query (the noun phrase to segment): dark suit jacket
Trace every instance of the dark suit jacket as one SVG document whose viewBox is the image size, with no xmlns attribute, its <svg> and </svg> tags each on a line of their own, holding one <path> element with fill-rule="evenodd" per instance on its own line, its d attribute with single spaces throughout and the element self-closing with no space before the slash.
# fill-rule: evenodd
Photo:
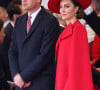
<svg viewBox="0 0 100 90">
<path fill-rule="evenodd" d="M 11 38 L 13 29 L 13 25 L 12 27 L 11 23 L 10 23 L 6 26 L 5 31 L 5 36 L 4 41 L 2 45 L 2 59 L 4 63 L 4 67 L 6 75 L 6 79 L 9 80 L 11 80 L 11 75 L 9 65 L 8 54 L 8 50 L 10 46 Z"/>
<path fill-rule="evenodd" d="M 92 67 L 92 72 L 93 80 L 93 84 L 95 84 L 100 87 L 100 72 L 99 72 Z"/>
<path fill-rule="evenodd" d="M 28 16 L 27 14 L 24 15 L 18 18 L 15 25 L 14 31 L 12 37 L 11 45 L 9 51 L 9 58 L 11 71 L 13 78 L 16 73 L 20 73 L 21 76 L 24 81 L 27 82 L 32 81 L 32 82 L 29 88 L 26 89 L 29 90 L 54 90 L 54 86 L 55 82 L 54 83 L 55 77 L 55 62 L 54 58 L 55 54 L 55 46 L 59 33 L 59 25 L 57 19 L 49 14 L 42 8 L 42 10 L 40 11 L 32 25 L 28 34 L 26 34 L 26 24 Z"/>
<path fill-rule="evenodd" d="M 0 83 L 1 83 L 5 76 L 5 74 L 3 62 L 1 52 L 0 55 Z M 1 45 L 0 47 L 1 49 Z M 0 51 L 1 51 L 1 50 L 0 49 Z"/>
<path fill-rule="evenodd" d="M 1 68 L 2 66 L 2 70 L 0 70 L 1 72 L 5 71 L 4 72 L 6 76 L 5 77 L 7 80 L 10 73 L 9 67 L 9 63 L 8 60 L 9 62 L 8 57 L 8 51 L 10 44 L 12 31 L 13 29 L 12 25 L 10 23 L 6 26 L 5 31 L 5 37 L 3 42 L 0 46 L 0 64 L 3 64 L 1 65 L 0 66 Z M 2 76 L 1 74 L 0 76 Z"/>
<path fill-rule="evenodd" d="M 95 12 L 91 13 L 91 14 L 87 16 L 88 15 L 85 15 L 85 19 L 90 26 L 91 26 L 98 36 L 100 36 L 100 17 L 97 16 Z"/>
<path fill-rule="evenodd" d="M 12 30 L 13 28 L 11 24 L 10 23 L 6 26 L 5 31 L 5 37 L 3 42 L 1 46 L 0 44 L 0 88 L 4 87 L 5 88 L 8 90 L 9 88 L 9 84 L 8 86 L 7 80 L 12 80 L 9 66 L 8 53 L 8 51 L 11 39 Z M 1 85 L 1 83 L 2 83 L 2 84 Z"/>
</svg>

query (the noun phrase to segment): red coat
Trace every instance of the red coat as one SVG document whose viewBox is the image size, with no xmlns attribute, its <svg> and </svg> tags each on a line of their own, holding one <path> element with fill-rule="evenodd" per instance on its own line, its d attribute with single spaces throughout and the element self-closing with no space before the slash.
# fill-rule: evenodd
<svg viewBox="0 0 100 90">
<path fill-rule="evenodd" d="M 56 80 L 55 90 L 93 90 L 92 76 L 91 69 L 90 61 L 89 50 L 87 36 L 87 34 L 84 26 L 77 20 L 74 24 L 72 24 L 70 23 L 66 28 L 60 35 L 58 40 L 56 44 L 56 53 L 57 63 Z"/>
<path fill-rule="evenodd" d="M 92 44 L 92 59 L 100 59 L 100 37 L 97 35 L 96 35 L 94 40 Z"/>
</svg>

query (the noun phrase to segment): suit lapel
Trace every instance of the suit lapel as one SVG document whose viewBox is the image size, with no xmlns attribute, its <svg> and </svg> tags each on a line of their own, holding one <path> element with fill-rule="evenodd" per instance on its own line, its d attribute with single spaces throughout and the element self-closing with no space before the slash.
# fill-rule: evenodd
<svg viewBox="0 0 100 90">
<path fill-rule="evenodd" d="M 42 9 L 36 17 L 28 33 L 26 36 L 25 40 L 24 41 L 28 39 L 26 38 L 30 38 L 29 37 L 36 29 L 39 25 L 42 20 L 41 20 L 44 13 L 44 9 L 42 7 Z M 26 20 L 26 22 L 27 22 L 27 21 Z"/>
<path fill-rule="evenodd" d="M 26 13 L 21 20 L 21 25 L 20 23 L 21 30 L 20 30 L 22 42 L 24 41 L 27 35 L 26 32 L 27 28 L 26 27 L 27 23 L 26 25 L 27 22 L 28 14 Z"/>
<path fill-rule="evenodd" d="M 10 22 L 8 25 L 11 31 L 13 30 L 13 27 Z"/>
</svg>

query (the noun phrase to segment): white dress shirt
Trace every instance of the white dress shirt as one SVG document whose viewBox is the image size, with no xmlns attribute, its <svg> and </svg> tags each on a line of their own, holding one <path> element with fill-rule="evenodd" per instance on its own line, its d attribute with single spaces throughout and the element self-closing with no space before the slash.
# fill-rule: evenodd
<svg viewBox="0 0 100 90">
<path fill-rule="evenodd" d="M 41 6 L 37 11 L 31 14 L 31 26 L 34 21 L 39 12 L 40 12 L 41 8 Z M 30 16 L 30 13 L 28 13 L 28 16 Z"/>
</svg>

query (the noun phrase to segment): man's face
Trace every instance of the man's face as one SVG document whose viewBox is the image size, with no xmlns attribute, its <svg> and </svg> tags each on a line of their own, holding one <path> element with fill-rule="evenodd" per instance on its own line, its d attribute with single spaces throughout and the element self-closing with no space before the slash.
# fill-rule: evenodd
<svg viewBox="0 0 100 90">
<path fill-rule="evenodd" d="M 4 23 L 6 18 L 7 13 L 5 9 L 2 7 L 0 7 L 0 18 Z"/>
<path fill-rule="evenodd" d="M 40 1 L 42 0 L 22 0 L 22 5 L 25 10 L 30 11 L 35 11 L 39 6 L 40 8 Z"/>
</svg>

